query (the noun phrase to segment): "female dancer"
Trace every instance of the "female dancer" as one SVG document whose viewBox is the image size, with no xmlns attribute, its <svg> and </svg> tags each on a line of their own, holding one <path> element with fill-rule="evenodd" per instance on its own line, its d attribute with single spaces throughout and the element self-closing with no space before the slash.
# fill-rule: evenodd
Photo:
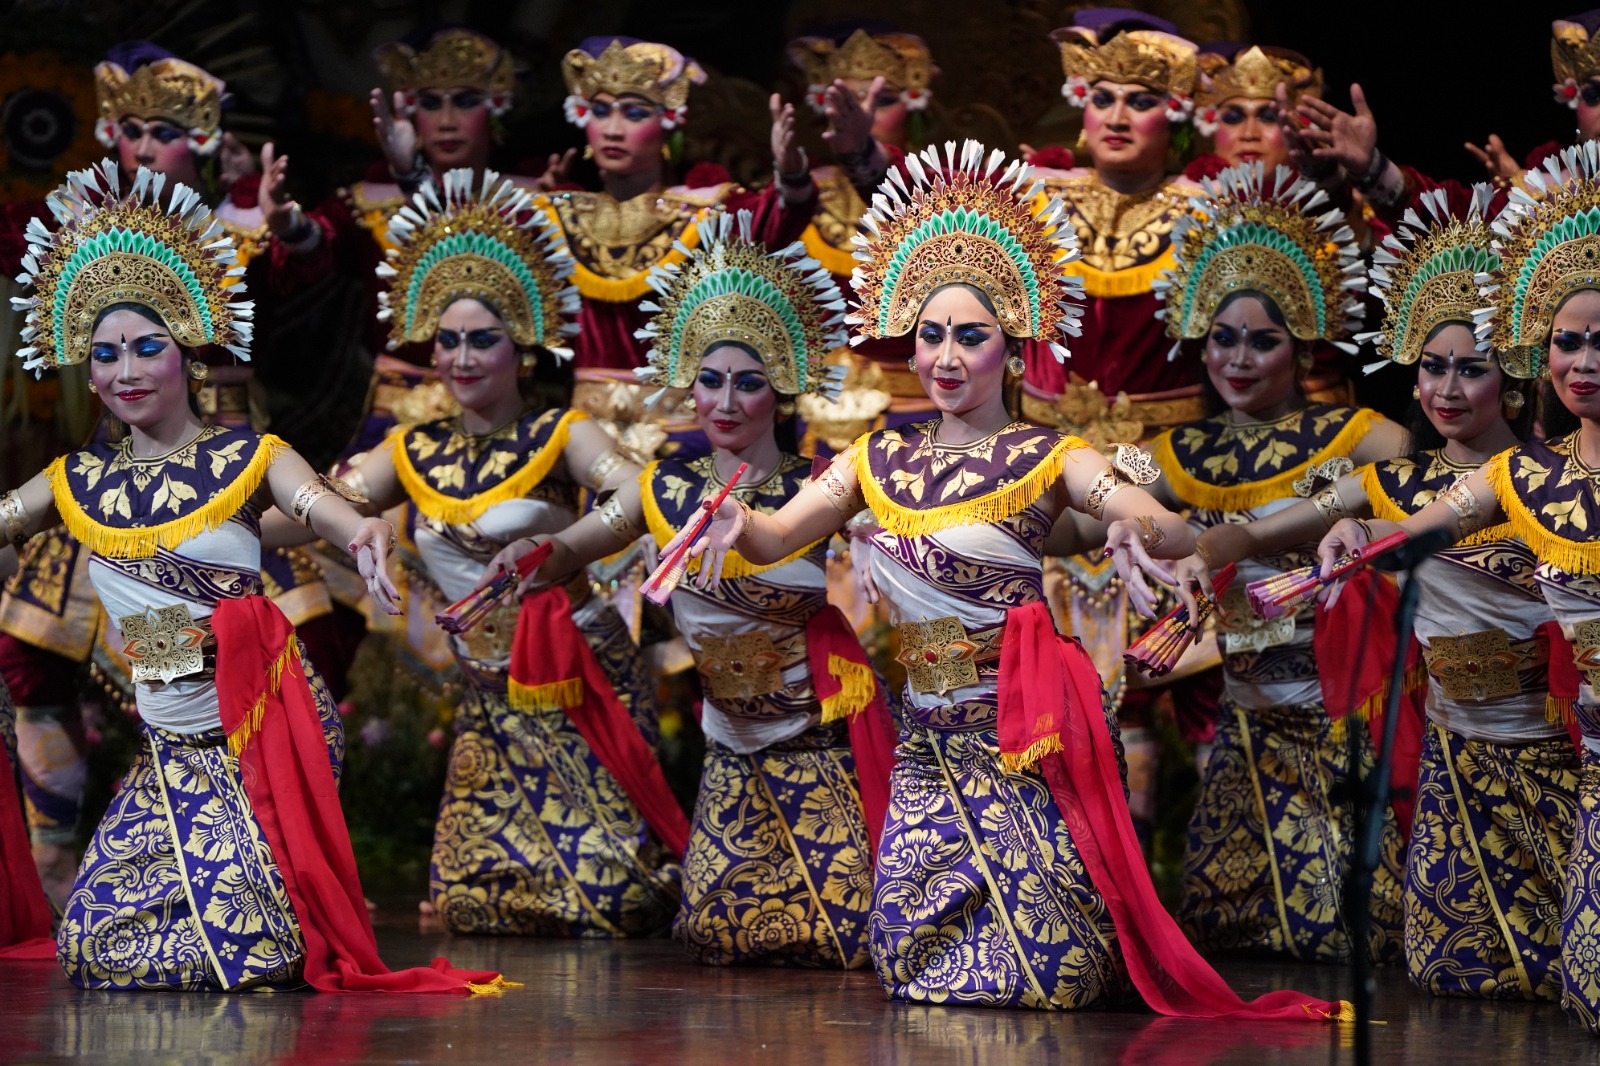
<svg viewBox="0 0 1600 1066">
<path fill-rule="evenodd" d="M 459 416 L 404 427 L 359 461 L 348 477 L 375 512 L 409 501 L 418 513 L 415 547 L 442 603 L 469 593 L 492 555 L 518 537 L 564 529 L 578 517 L 578 490 L 603 491 L 632 480 L 639 471 L 586 415 L 535 400 L 535 363 L 569 359 L 577 294 L 570 284 L 572 261 L 551 221 L 526 192 L 490 171 L 479 186 L 472 170 L 447 172 L 441 190 L 389 231 L 396 248 L 385 268 L 384 312 L 396 343 L 433 343 L 435 367 L 461 410 Z M 434 908 L 449 929 L 457 933 L 565 935 L 645 935 L 664 926 L 677 899 L 679 875 L 618 780 L 559 707 L 531 713 L 508 699 L 508 671 L 517 621 L 515 604 L 505 604 L 450 644 L 467 686 L 433 845 L 429 884 Z M 580 576 L 567 588 L 574 620 L 642 734 L 653 744 L 657 734 L 654 692 L 637 648 L 617 612 Z"/>
<path fill-rule="evenodd" d="M 76 173 L 50 199 L 60 227 L 53 233 L 31 223 L 23 358 L 36 371 L 90 360 L 91 384 L 108 412 L 105 437 L 62 459 L 0 502 L 9 545 L 0 550 L 0 574 L 16 569 L 16 545 L 60 520 L 91 553 L 88 572 L 132 667 L 146 742 L 95 834 L 69 897 L 58 936 L 59 958 L 71 981 L 85 988 L 230 990 L 308 982 L 320 989 L 460 990 L 483 977 L 436 970 L 389 975 L 378 959 L 337 799 L 334 773 L 342 745 L 332 699 L 307 665 L 288 619 L 260 593 L 259 514 L 273 504 L 352 551 L 374 599 L 391 611 L 395 593 L 383 570 L 393 531 L 380 519 L 365 519 L 278 438 L 202 423 L 190 397 L 198 347 L 212 343 L 248 360 L 252 310 L 234 276 L 234 253 L 197 193 L 141 168 L 124 194 L 114 160 L 96 169 Z"/>
<path fill-rule="evenodd" d="M 1207 184 L 1212 198 L 1176 228 L 1177 265 L 1162 285 L 1167 301 L 1167 330 L 1177 340 L 1205 338 L 1204 364 L 1226 411 L 1159 435 L 1151 449 L 1163 477 L 1155 494 L 1171 506 L 1188 508 L 1195 532 L 1270 515 L 1354 466 L 1395 456 L 1404 449 L 1404 431 L 1370 411 L 1307 402 L 1297 387 L 1297 373 L 1308 369 L 1313 341 L 1343 342 L 1360 320 L 1356 295 L 1367 284 L 1350 229 L 1316 189 L 1284 168 L 1267 177 L 1258 164 L 1226 171 Z M 1275 952 L 1312 962 L 1342 960 L 1350 951 L 1338 898 L 1350 851 L 1352 807 L 1341 799 L 1350 770 L 1348 748 L 1320 700 L 1309 613 L 1265 622 L 1254 617 L 1243 599 L 1243 582 L 1307 563 L 1310 540 L 1259 559 L 1242 559 L 1241 579 L 1220 604 L 1225 685 L 1215 750 L 1205 768 L 1185 852 L 1182 921 L 1201 946 Z M 1398 950 L 1401 840 L 1391 824 L 1387 866 L 1381 871 L 1375 915 L 1379 951 Z"/>
<path fill-rule="evenodd" d="M 1435 500 L 1400 522 L 1342 520 L 1325 535 L 1319 550 L 1325 569 L 1339 556 L 1400 528 L 1416 535 L 1437 529 L 1459 540 L 1506 522 L 1539 561 L 1533 575 L 1573 650 L 1583 679 L 1576 711 L 1583 739 L 1583 767 L 1578 779 L 1577 823 L 1567 870 L 1561 933 L 1564 1008 L 1592 1031 L 1600 1034 L 1600 975 L 1590 961 L 1600 946 L 1600 822 L 1594 815 L 1600 796 L 1600 702 L 1597 698 L 1600 653 L 1600 551 L 1591 532 L 1600 527 L 1600 497 L 1596 493 L 1596 471 L 1600 469 L 1600 290 L 1589 262 L 1600 231 L 1600 152 L 1592 141 L 1551 158 L 1545 171 L 1531 171 L 1523 178 L 1541 197 L 1536 200 L 1518 193 L 1497 222 L 1499 261 L 1480 294 L 1492 303 L 1492 316 L 1478 327 L 1481 338 L 1527 378 L 1548 370 L 1557 402 L 1545 405 L 1546 430 L 1563 433 L 1562 410 L 1577 417 L 1579 427 L 1543 443 L 1525 443 L 1496 454 L 1485 466 L 1441 490 Z M 1531 972 L 1514 976 L 1517 985 L 1535 981 Z M 1504 973 L 1499 979 L 1511 988 L 1513 977 Z M 1520 670 L 1523 650 L 1513 648 Z"/>
<path fill-rule="evenodd" d="M 824 568 L 826 540 L 817 540 L 766 566 L 730 557 L 716 590 L 682 589 L 674 601 L 676 620 L 697 661 L 705 697 L 700 718 L 708 746 L 685 864 L 685 886 L 674 931 L 698 961 L 714 964 L 750 962 L 852 969 L 866 965 L 873 846 L 882 823 L 888 766 L 875 781 L 870 757 L 859 767 L 847 719 L 879 695 L 854 635 L 827 602 Z M 844 368 L 826 365 L 826 356 L 845 339 L 843 296 L 799 244 L 774 254 L 754 241 L 748 213 L 702 220 L 693 256 L 660 279 L 650 358 L 660 388 L 692 391 L 698 418 L 715 451 L 705 458 L 658 460 L 586 519 L 556 537 L 557 550 L 543 571 L 559 576 L 621 549 L 647 531 L 663 546 L 743 462 L 750 467 L 732 494 L 752 509 L 773 513 L 808 484 L 811 463 L 779 445 L 776 428 L 802 394 L 837 396 Z M 829 676 L 845 673 L 851 689 L 825 698 L 813 678 L 818 666 Z M 500 557 L 506 565 L 530 545 L 516 543 Z"/>
<path fill-rule="evenodd" d="M 1538 562 L 1532 550 L 1503 524 L 1481 530 L 1421 566 L 1417 635 L 1427 664 L 1427 719 L 1404 889 L 1406 964 L 1413 982 L 1437 995 L 1554 1000 L 1560 993 L 1560 917 L 1568 846 L 1574 830 L 1578 760 L 1558 715 L 1548 714 L 1548 638 L 1539 631 L 1552 617 L 1532 577 Z M 1303 501 L 1245 525 L 1215 525 L 1200 536 L 1196 556 L 1173 567 L 1178 580 L 1209 588 L 1209 568 L 1274 553 L 1317 536 L 1346 514 L 1403 520 L 1494 455 L 1525 437 L 1533 409 L 1525 403 L 1528 362 L 1498 355 L 1472 337 L 1473 314 L 1482 304 L 1474 277 L 1496 266 L 1486 215 L 1491 189 L 1480 185 L 1460 215 L 1451 214 L 1442 190 L 1423 195 L 1412 225 L 1387 238 L 1371 276 L 1387 310 L 1377 347 L 1396 364 L 1417 365 L 1418 418 L 1408 455 L 1368 466 Z M 1500 651 L 1500 666 L 1486 675 L 1469 672 L 1487 644 Z M 1348 669 L 1350 664 L 1323 661 L 1324 673 Z"/>
<path fill-rule="evenodd" d="M 1107 538 L 1142 609 L 1149 611 L 1153 596 L 1129 560 L 1154 568 L 1147 551 L 1179 557 L 1193 547 L 1189 528 L 1078 439 L 1010 420 L 1001 394 L 1005 376 L 1021 374 L 1021 341 L 1054 344 L 1057 330 L 1072 333 L 1076 311 L 1065 263 L 1075 255 L 1075 239 L 1056 202 L 1036 209 L 1029 169 L 971 142 L 907 160 L 910 196 L 889 181 L 866 224 L 873 234 L 855 282 L 861 310 L 850 318 L 865 336 L 916 334 L 916 367 L 942 414 L 930 423 L 867 434 L 773 515 L 731 498 L 722 504 L 706 536 L 696 543 L 703 587 L 714 591 L 730 551 L 757 565 L 783 559 L 842 527 L 864 504 L 884 525 L 874 539 L 872 574 L 899 628 L 909 678 L 888 814 L 879 850 L 868 943 L 881 980 L 893 997 L 931 1002 L 1065 1009 L 1112 1001 L 1133 980 L 1155 1008 L 1205 1014 L 1270 1011 L 1303 1019 L 1335 1008 L 1282 992 L 1295 1006 L 1243 1005 L 1184 943 L 1155 897 L 1132 829 L 1098 675 L 1079 645 L 1057 638 L 1042 596 L 1040 563 L 1048 530 L 1068 508 L 1111 518 Z"/>
</svg>

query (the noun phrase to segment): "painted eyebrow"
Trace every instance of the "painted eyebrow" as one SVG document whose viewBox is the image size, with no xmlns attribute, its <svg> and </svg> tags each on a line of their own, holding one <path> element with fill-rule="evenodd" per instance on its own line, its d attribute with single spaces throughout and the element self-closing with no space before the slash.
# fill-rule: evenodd
<svg viewBox="0 0 1600 1066">
<path fill-rule="evenodd" d="M 998 328 L 998 322 L 985 322 L 979 321 L 953 324 L 947 328 L 954 329 L 987 328 Z M 933 320 L 923 319 L 921 325 L 932 326 L 936 328 L 946 328 L 944 325 Z"/>
</svg>

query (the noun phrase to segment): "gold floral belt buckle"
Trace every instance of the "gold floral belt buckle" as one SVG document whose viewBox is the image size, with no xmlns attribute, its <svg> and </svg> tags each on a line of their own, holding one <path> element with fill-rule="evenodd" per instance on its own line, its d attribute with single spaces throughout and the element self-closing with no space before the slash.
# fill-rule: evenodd
<svg viewBox="0 0 1600 1066">
<path fill-rule="evenodd" d="M 1587 683 L 1593 688 L 1600 688 L 1600 620 L 1589 620 L 1575 624 L 1573 645 L 1574 651 L 1574 663 L 1585 675 Z"/>
<path fill-rule="evenodd" d="M 184 603 L 161 608 L 146 608 L 144 612 L 120 617 L 116 623 L 126 642 L 122 652 L 132 665 L 132 678 L 135 683 L 170 683 L 177 679 L 205 672 L 204 646 L 211 636 L 210 624 L 204 620 L 194 620 Z"/>
<path fill-rule="evenodd" d="M 900 623 L 897 628 L 901 645 L 897 659 L 906 669 L 911 686 L 915 692 L 945 694 L 949 691 L 978 683 L 977 663 L 998 655 L 997 639 L 976 640 L 969 636 L 960 620 L 953 615 L 934 619 Z"/>
<path fill-rule="evenodd" d="M 1239 654 L 1263 651 L 1268 648 L 1287 644 L 1293 641 L 1297 627 L 1297 613 L 1290 611 L 1270 620 L 1261 618 L 1250 606 L 1245 585 L 1241 582 L 1231 586 L 1221 595 L 1218 606 L 1217 624 L 1222 634 L 1223 651 L 1227 654 Z"/>
<path fill-rule="evenodd" d="M 748 700 L 780 691 L 784 688 L 782 676 L 783 654 L 766 633 L 751 632 L 729 637 L 709 637 L 702 642 L 697 658 L 697 666 L 714 700 Z"/>
<path fill-rule="evenodd" d="M 1442 692 L 1446 699 L 1479 701 L 1518 694 L 1523 690 L 1516 670 L 1525 662 L 1536 662 L 1535 647 L 1541 642 L 1529 641 L 1514 647 L 1503 628 L 1451 637 L 1433 637 L 1425 656 L 1429 674 L 1440 682 Z"/>
</svg>

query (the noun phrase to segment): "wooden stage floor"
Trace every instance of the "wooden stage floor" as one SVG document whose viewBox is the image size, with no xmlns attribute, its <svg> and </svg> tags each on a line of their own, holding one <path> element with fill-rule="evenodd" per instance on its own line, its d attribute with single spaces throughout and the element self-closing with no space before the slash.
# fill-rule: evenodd
<svg viewBox="0 0 1600 1066">
<path fill-rule="evenodd" d="M 52 965 L 12 965 L 0 970 L 0 1061 L 37 1064 L 282 1063 L 512 1064 L 533 1062 L 631 1066 L 734 1066 L 741 1063 L 863 1066 L 1013 1063 L 1116 1064 L 1120 1066 L 1268 1066 L 1279 1063 L 1351 1063 L 1349 1034 L 1332 1025 L 1213 1023 L 1158 1018 L 1140 1009 L 1062 1014 L 913 1005 L 887 1002 L 870 971 L 849 973 L 697 967 L 670 941 L 569 941 L 453 938 L 423 934 L 398 910 L 379 920 L 380 944 L 391 966 L 423 964 L 439 953 L 466 967 L 499 968 L 526 985 L 497 997 L 276 994 L 238 995 L 79 992 Z M 1570 1023 L 1556 1006 L 1432 999 L 1411 987 L 1399 970 L 1380 973 L 1375 1063 L 1600 1064 L 1600 1042 Z M 1221 970 L 1248 997 L 1286 984 L 1330 998 L 1344 994 L 1342 971 L 1300 966 L 1232 961 Z"/>
</svg>

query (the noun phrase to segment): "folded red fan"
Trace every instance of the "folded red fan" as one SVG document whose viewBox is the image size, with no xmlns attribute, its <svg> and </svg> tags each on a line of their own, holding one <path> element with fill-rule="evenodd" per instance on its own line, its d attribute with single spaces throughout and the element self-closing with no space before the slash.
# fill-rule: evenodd
<svg viewBox="0 0 1600 1066">
<path fill-rule="evenodd" d="M 1336 582 L 1356 568 L 1366 564 L 1409 540 L 1409 534 L 1400 530 L 1341 557 L 1327 577 L 1321 576 L 1319 564 L 1303 567 L 1250 583 L 1246 589 L 1251 608 L 1263 619 L 1273 619 L 1314 599 L 1320 591 Z"/>
<path fill-rule="evenodd" d="M 537 571 L 553 551 L 554 541 L 547 541 L 517 559 L 514 571 L 503 571 L 489 584 L 473 591 L 434 616 L 436 623 L 447 632 L 456 635 L 465 633 L 487 616 L 500 601 L 514 590 L 521 581 Z"/>
<path fill-rule="evenodd" d="M 1237 568 L 1231 562 L 1212 576 L 1213 597 L 1200 603 L 1201 617 L 1196 625 L 1190 626 L 1187 607 L 1180 605 L 1137 639 L 1123 655 L 1126 665 L 1150 677 L 1160 677 L 1170 672 L 1193 641 L 1200 627 L 1213 609 L 1217 600 L 1233 582 Z"/>
</svg>

